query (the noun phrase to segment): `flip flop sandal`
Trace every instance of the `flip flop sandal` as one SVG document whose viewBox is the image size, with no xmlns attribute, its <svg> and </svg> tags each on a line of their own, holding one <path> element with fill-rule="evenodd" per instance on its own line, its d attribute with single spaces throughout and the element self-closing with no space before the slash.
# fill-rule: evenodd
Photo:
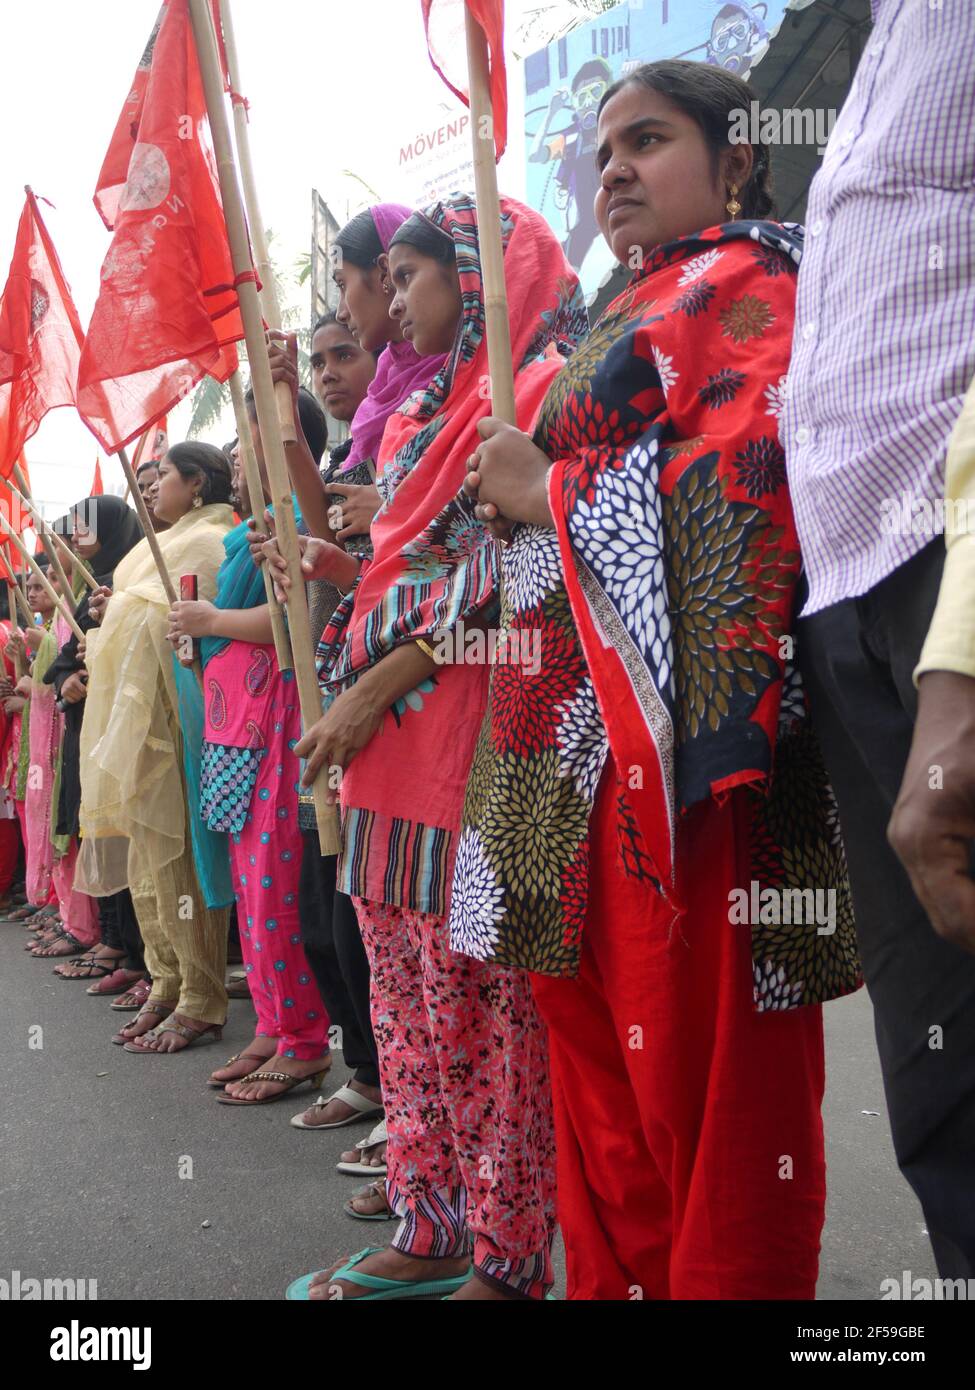
<svg viewBox="0 0 975 1390">
<path fill-rule="evenodd" d="M 217 1069 L 226 1069 L 239 1060 L 257 1060 L 261 1065 L 271 1059 L 260 1055 L 243 1052 L 235 1055 L 230 1058 Z M 207 1086 L 214 1089 L 223 1089 L 226 1085 L 245 1078 L 232 1078 L 222 1081 L 215 1080 L 211 1077 L 206 1082 Z"/>
<path fill-rule="evenodd" d="M 463 1275 L 439 1279 L 414 1281 L 392 1280 L 361 1273 L 355 1267 L 372 1253 L 380 1253 L 380 1247 L 367 1247 L 354 1255 L 330 1277 L 332 1282 L 345 1281 L 370 1290 L 362 1296 L 361 1301 L 376 1301 L 451 1293 L 463 1286 L 472 1275 L 472 1267 Z M 308 1301 L 311 1282 L 320 1271 L 315 1271 L 292 1282 L 286 1291 L 285 1298 L 292 1301 Z"/>
<path fill-rule="evenodd" d="M 362 1162 L 350 1161 L 340 1161 L 335 1165 L 337 1171 L 355 1176 L 360 1176 L 365 1173 L 383 1177 L 387 1172 L 387 1166 L 385 1162 L 379 1165 L 370 1165 Z M 366 1138 L 360 1140 L 353 1146 L 361 1152 L 387 1142 L 388 1138 L 386 1122 L 384 1118 L 374 1128 Z"/>
<path fill-rule="evenodd" d="M 255 1099 L 234 1098 L 226 1094 L 218 1094 L 216 1098 L 218 1103 L 236 1106 L 249 1106 L 270 1104 L 282 1099 L 292 1091 L 307 1082 L 315 1089 L 320 1087 L 328 1068 L 307 1077 L 295 1077 L 279 1071 L 255 1071 L 230 1084 L 269 1081 L 282 1084 L 285 1088 L 271 1096 Z"/>
<path fill-rule="evenodd" d="M 343 1084 L 335 1093 L 327 1097 L 321 1095 L 313 1104 L 313 1109 L 323 1110 L 332 1099 L 342 1100 L 357 1112 L 346 1119 L 319 1125 L 308 1124 L 303 1119 L 303 1113 L 292 1117 L 290 1122 L 292 1126 L 308 1130 L 322 1130 L 326 1131 L 384 1115 L 383 1106 L 372 1102 L 366 1097 Z"/>
<path fill-rule="evenodd" d="M 155 1017 L 161 1022 L 167 1018 L 175 1009 L 175 1005 L 171 1008 L 160 1003 L 155 1005 L 146 1002 L 142 1007 L 134 1019 L 110 1039 L 115 1045 L 124 1046 L 135 1038 L 125 1036 L 124 1030 L 133 1027 L 146 1017 Z"/>
<path fill-rule="evenodd" d="M 65 980 L 89 979 L 100 979 L 109 977 L 118 971 L 117 958 L 110 958 L 89 956 L 70 959 L 66 964 L 86 967 L 87 974 L 64 975 L 59 967 L 55 967 L 52 972 Z"/>
<path fill-rule="evenodd" d="M 121 995 L 127 992 L 131 992 L 134 984 L 140 982 L 143 978 L 140 972 L 127 970 L 121 967 L 117 967 L 114 971 L 109 973 L 87 988 L 86 993 L 90 995 L 103 996 Z"/>
<path fill-rule="evenodd" d="M 385 1190 L 385 1183 L 381 1178 L 378 1182 L 369 1184 L 354 1195 L 352 1199 L 343 1204 L 343 1210 L 354 1219 L 366 1221 L 380 1221 L 399 1220 L 397 1214 L 389 1207 Z M 356 1198 L 369 1197 L 377 1194 L 382 1196 L 384 1203 L 384 1210 L 371 1214 L 361 1212 L 355 1208 L 353 1204 Z"/>
<path fill-rule="evenodd" d="M 140 980 L 130 989 L 109 1006 L 113 1011 L 122 1011 L 133 1012 L 143 1007 L 150 997 L 152 986 L 151 979 L 145 978 Z"/>
<path fill-rule="evenodd" d="M 137 1038 L 123 1043 L 123 1051 L 139 1055 L 173 1055 L 169 1053 L 161 1053 L 144 1045 L 144 1040 L 156 1040 L 165 1032 L 175 1032 L 188 1041 L 186 1047 L 174 1051 L 179 1052 L 188 1050 L 198 1043 L 219 1041 L 222 1037 L 222 1025 L 210 1024 L 200 1029 L 193 1029 L 186 1025 L 167 1022 L 151 1029 Z"/>
</svg>

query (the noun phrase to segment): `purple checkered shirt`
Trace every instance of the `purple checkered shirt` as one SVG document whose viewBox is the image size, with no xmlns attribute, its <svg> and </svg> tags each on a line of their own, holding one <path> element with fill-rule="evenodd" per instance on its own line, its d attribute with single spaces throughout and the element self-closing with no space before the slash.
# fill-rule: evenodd
<svg viewBox="0 0 975 1390">
<path fill-rule="evenodd" d="M 946 443 L 975 372 L 975 4 L 968 0 L 872 0 L 875 25 L 810 192 L 805 253 L 798 280 L 797 321 L 780 430 L 810 591 L 805 614 L 866 592 L 927 544 L 932 533 L 912 530 L 912 501 L 933 503 L 943 497 Z"/>
</svg>

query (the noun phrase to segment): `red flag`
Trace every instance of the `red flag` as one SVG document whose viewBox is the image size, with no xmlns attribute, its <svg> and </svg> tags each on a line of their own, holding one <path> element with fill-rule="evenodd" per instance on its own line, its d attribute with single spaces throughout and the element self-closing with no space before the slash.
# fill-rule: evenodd
<svg viewBox="0 0 975 1390">
<path fill-rule="evenodd" d="M 421 0 L 428 51 L 432 65 L 446 84 L 465 105 L 469 105 L 467 58 L 465 27 L 465 6 L 486 36 L 489 53 L 489 70 L 496 159 L 500 159 L 506 147 L 507 131 L 507 87 L 503 48 L 504 0 Z"/>
<path fill-rule="evenodd" d="M 45 227 L 33 193 L 28 192 L 18 230 L 6 285 L 0 304 L 0 476 L 9 477 L 27 439 L 34 434 L 48 409 L 75 404 L 75 385 L 84 335 L 56 252 Z"/>
<path fill-rule="evenodd" d="M 109 230 L 113 230 L 126 181 L 133 148 L 137 141 L 154 47 L 165 9 L 165 5 L 160 10 L 133 79 L 132 86 L 125 100 L 99 174 L 94 197 L 96 208 Z"/>
<path fill-rule="evenodd" d="M 114 230 L 120 203 L 127 181 L 132 151 L 138 140 L 154 49 L 168 0 L 164 0 L 135 73 L 131 88 L 124 102 L 98 177 L 94 199 L 98 211 L 109 230 Z M 231 91 L 227 75 L 222 33 L 218 22 L 218 0 L 210 0 L 214 14 L 226 90 Z"/>
<path fill-rule="evenodd" d="M 131 148 L 126 181 L 117 201 L 114 237 L 102 267 L 101 285 L 78 372 L 78 411 L 105 450 L 115 451 L 176 405 L 206 373 L 223 382 L 238 365 L 235 344 L 243 335 L 233 271 L 212 156 L 208 145 L 205 101 L 186 0 L 167 0 L 152 47 L 135 141 Z M 109 198 L 112 189 L 104 184 L 102 194 Z"/>
<path fill-rule="evenodd" d="M 93 479 L 89 496 L 99 496 L 103 495 L 104 490 L 99 458 L 96 454 L 96 461 Z"/>
</svg>

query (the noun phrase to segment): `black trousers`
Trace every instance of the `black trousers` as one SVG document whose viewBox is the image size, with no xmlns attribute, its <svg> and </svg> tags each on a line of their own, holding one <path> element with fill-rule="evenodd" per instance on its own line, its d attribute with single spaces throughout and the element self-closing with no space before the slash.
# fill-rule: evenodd
<svg viewBox="0 0 975 1390">
<path fill-rule="evenodd" d="M 303 850 L 299 889 L 300 929 L 305 952 L 333 1026 L 341 1029 L 341 1046 L 345 1060 L 359 1084 L 379 1088 L 378 1056 L 370 1016 L 370 970 L 352 900 L 335 889 L 336 856 L 321 857 L 317 831 L 302 831 Z"/>
<path fill-rule="evenodd" d="M 865 979 L 875 1012 L 875 1027 L 896 1156 L 901 1169 L 921 1202 L 940 1274 L 946 1278 L 975 1278 L 975 957 L 936 936 L 885 836 L 907 760 L 918 703 L 912 676 L 935 607 L 944 559 L 944 544 L 940 537 L 862 597 L 842 602 L 798 622 L 799 659 L 829 774 L 837 797 L 851 879 Z"/>
<path fill-rule="evenodd" d="M 125 952 L 121 965 L 124 969 L 144 972 L 146 968 L 144 959 L 142 938 L 129 890 L 125 889 L 115 894 L 97 899 L 101 931 L 102 943 L 113 949 L 119 949 Z"/>
</svg>

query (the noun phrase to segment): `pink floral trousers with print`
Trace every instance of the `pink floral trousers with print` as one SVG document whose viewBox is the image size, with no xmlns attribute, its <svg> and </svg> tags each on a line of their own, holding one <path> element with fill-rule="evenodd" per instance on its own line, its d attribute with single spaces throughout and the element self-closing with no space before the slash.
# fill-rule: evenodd
<svg viewBox="0 0 975 1390">
<path fill-rule="evenodd" d="M 525 973 L 491 966 L 450 952 L 445 918 L 355 898 L 355 906 L 371 968 L 371 1006 L 389 1138 L 387 1196 L 401 1220 L 393 1246 L 417 1257 L 450 1257 L 473 1250 L 474 1266 L 482 1277 L 521 1297 L 542 1298 L 552 1282 L 550 1249 L 555 1227 L 555 1155 L 546 1034 Z"/>
</svg>

